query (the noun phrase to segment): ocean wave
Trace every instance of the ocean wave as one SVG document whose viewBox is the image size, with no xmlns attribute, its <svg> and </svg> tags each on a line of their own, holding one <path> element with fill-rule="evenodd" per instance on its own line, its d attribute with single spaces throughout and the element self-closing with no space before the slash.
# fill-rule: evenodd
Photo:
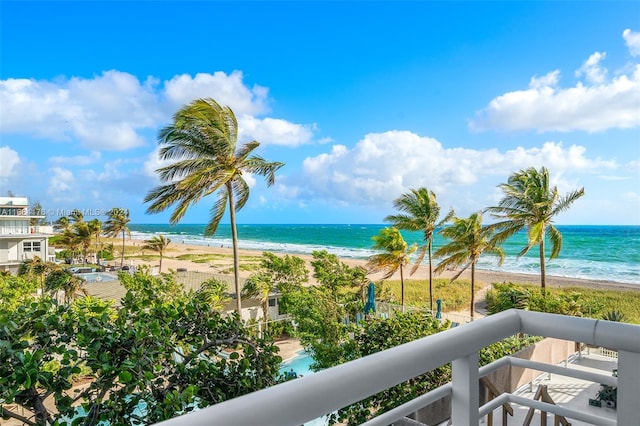
<svg viewBox="0 0 640 426">
<path fill-rule="evenodd" d="M 325 250 L 341 258 L 365 259 L 377 252 L 364 246 L 370 244 L 362 235 L 358 236 L 357 247 L 348 246 L 355 243 L 356 239 L 349 236 L 344 227 L 328 226 L 323 227 L 319 225 L 314 227 L 304 227 L 305 238 L 301 237 L 301 228 L 294 226 L 286 226 L 286 232 L 280 227 L 281 232 L 277 239 L 272 234 L 256 238 L 272 239 L 276 241 L 253 240 L 240 238 L 237 245 L 241 249 L 281 253 L 310 255 L 315 251 Z M 545 262 L 548 275 L 603 281 L 613 281 L 640 285 L 640 263 L 635 261 L 638 255 L 637 251 L 633 251 L 628 245 L 617 250 L 622 252 L 631 250 L 622 261 L 604 255 L 599 259 L 592 255 L 595 251 L 592 246 L 589 256 L 583 256 L 585 250 L 572 250 L 564 249 L 560 257 Z M 516 254 L 521 250 L 522 246 L 513 242 L 505 249 L 507 255 L 502 266 L 498 266 L 495 258 L 483 255 L 477 265 L 477 269 L 501 272 L 508 272 L 535 275 L 539 275 L 540 271 L 539 257 L 533 252 L 519 258 Z M 171 238 L 174 242 L 194 245 L 231 248 L 232 239 L 224 236 L 205 237 L 196 230 L 173 229 L 164 227 L 141 231 L 137 230 L 132 231 L 132 238 L 147 239 L 154 235 L 161 233 Z M 311 233 L 318 229 L 325 229 L 322 240 L 334 242 L 326 244 L 309 243 L 304 240 L 321 241 L 319 236 Z M 278 228 L 274 225 L 264 226 L 269 229 Z M 580 258 L 571 258 L 571 253 L 577 254 Z M 288 243 L 287 239 L 301 241 Z M 153 232 L 159 228 L 162 232 Z M 362 225 L 354 228 L 363 229 Z M 255 225 L 251 228 L 261 228 Z M 340 246 L 333 244 L 345 244 Z"/>
</svg>

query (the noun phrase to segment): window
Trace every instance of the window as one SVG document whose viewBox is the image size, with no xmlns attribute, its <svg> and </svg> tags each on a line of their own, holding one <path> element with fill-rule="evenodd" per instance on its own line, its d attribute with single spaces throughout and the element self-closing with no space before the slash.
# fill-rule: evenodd
<svg viewBox="0 0 640 426">
<path fill-rule="evenodd" d="M 271 307 L 275 307 L 276 305 L 276 299 L 274 298 L 270 298 L 268 301 L 268 305 Z"/>
<path fill-rule="evenodd" d="M 23 251 L 26 252 L 40 252 L 41 250 L 41 242 L 39 241 L 27 241 L 23 242 Z"/>
</svg>

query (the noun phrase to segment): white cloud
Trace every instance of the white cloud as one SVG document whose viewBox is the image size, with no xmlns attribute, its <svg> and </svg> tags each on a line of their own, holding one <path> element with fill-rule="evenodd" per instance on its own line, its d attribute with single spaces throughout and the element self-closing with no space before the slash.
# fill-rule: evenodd
<svg viewBox="0 0 640 426">
<path fill-rule="evenodd" d="M 574 171 L 589 172 L 593 170 L 615 169 L 619 166 L 614 162 L 587 158 L 585 148 L 575 145 L 565 148 L 561 142 L 547 142 L 538 148 L 518 148 L 504 152 L 495 149 L 479 150 L 460 148 L 446 148 L 436 139 L 420 136 L 407 131 L 391 131 L 377 134 L 368 134 L 351 149 L 341 145 L 334 145 L 329 152 L 304 159 L 302 176 L 291 179 L 282 180 L 278 188 L 278 195 L 320 200 L 347 205 L 371 205 L 390 204 L 396 197 L 412 188 L 424 186 L 436 192 L 443 205 L 465 205 L 471 211 L 485 207 L 491 200 L 491 194 L 486 194 L 479 198 L 479 192 L 474 190 L 476 183 L 484 188 L 497 185 L 507 179 L 510 174 L 525 168 L 546 166 L 559 189 L 573 190 L 579 185 L 567 177 Z"/>
<path fill-rule="evenodd" d="M 268 94 L 268 89 L 257 85 L 250 89 L 244 85 L 242 72 L 234 71 L 228 75 L 223 72 L 219 71 L 213 74 L 199 73 L 193 77 L 187 74 L 178 75 L 165 82 L 165 94 L 171 105 L 175 109 L 194 100 L 194 99 L 212 97 L 221 105 L 231 107 L 236 115 L 246 114 L 257 115 L 268 112 L 267 102 Z"/>
<path fill-rule="evenodd" d="M 640 103 L 640 65 L 636 64 L 626 68 L 627 71 L 609 79 L 607 69 L 601 65 L 607 54 L 603 52 L 594 52 L 576 72 L 576 76 L 585 80 L 567 88 L 559 87 L 560 71 L 555 70 L 541 77 L 533 77 L 527 89 L 509 92 L 495 98 L 469 122 L 470 128 L 475 131 L 497 130 L 512 131 L 524 130 L 567 132 L 577 130 L 591 132 L 598 132 L 613 128 L 624 129 L 640 126 L 640 115 L 637 110 Z M 623 36 L 634 56 L 640 48 L 640 34 L 625 30 Z"/>
<path fill-rule="evenodd" d="M 628 177 L 621 176 L 605 175 L 600 175 L 599 178 L 606 181 L 620 181 L 627 180 L 630 178 Z"/>
<path fill-rule="evenodd" d="M 592 84 L 601 84 L 605 82 L 607 73 L 607 69 L 601 66 L 600 63 L 606 56 L 606 53 L 594 52 L 585 62 L 580 69 L 578 69 L 575 74 L 578 78 L 584 75 L 587 81 Z"/>
<path fill-rule="evenodd" d="M 200 73 L 192 77 L 186 74 L 176 76 L 162 84 L 155 77 L 148 77 L 142 82 L 136 76 L 112 69 L 92 78 L 73 77 L 53 80 L 13 79 L 0 80 L 0 102 L 3 106 L 2 133 L 28 134 L 39 138 L 73 143 L 77 140 L 83 147 L 93 150 L 126 150 L 149 144 L 149 135 L 170 122 L 172 114 L 179 108 L 197 98 L 212 97 L 222 104 L 230 106 L 242 121 L 240 130 L 244 136 L 266 143 L 295 146 L 309 141 L 315 129 L 313 125 L 302 125 L 271 117 L 256 118 L 268 112 L 268 90 L 260 86 L 248 87 L 244 84 L 242 72 L 235 71 L 227 76 L 223 71 L 212 74 Z"/>
<path fill-rule="evenodd" d="M 132 75 L 116 71 L 108 71 L 92 79 L 74 77 L 68 80 L 42 81 L 23 79 L 9 79 L 0 81 L 0 100 L 5 107 L 2 132 L 27 133 L 42 138 L 61 140 L 79 139 L 85 147 L 92 149 L 121 150 L 143 145 L 145 140 L 137 134 L 137 130 L 153 127 L 158 122 L 157 99 L 150 82 L 141 83 Z"/>
<path fill-rule="evenodd" d="M 101 158 L 101 153 L 98 151 L 93 151 L 88 155 L 81 155 L 68 157 L 62 156 L 56 156 L 49 158 L 49 162 L 54 163 L 52 164 L 69 165 L 84 166 L 98 162 Z"/>
<path fill-rule="evenodd" d="M 7 179 L 15 175 L 17 171 L 19 165 L 21 161 L 17 152 L 7 146 L 2 146 L 0 149 L 0 182 L 4 183 Z"/>
<path fill-rule="evenodd" d="M 256 140 L 264 145 L 281 145 L 294 147 L 309 142 L 313 135 L 313 126 L 307 126 L 296 124 L 280 119 L 268 118 L 260 119 L 246 115 L 238 118 L 239 133 L 238 137 L 239 141 L 247 142 L 251 140 Z"/>
<path fill-rule="evenodd" d="M 72 202 L 78 200 L 79 192 L 79 188 L 73 189 L 76 185 L 76 179 L 70 170 L 60 167 L 54 167 L 50 169 L 51 175 L 49 179 L 49 186 L 47 192 L 53 201 L 58 202 Z"/>
<path fill-rule="evenodd" d="M 158 185 L 160 182 L 156 170 L 170 164 L 172 162 L 165 160 L 161 160 L 158 154 L 159 150 L 160 149 L 156 148 L 148 154 L 146 159 L 143 164 L 143 173 L 148 176 L 154 178 Z"/>
<path fill-rule="evenodd" d="M 541 77 L 533 76 L 530 81 L 529 87 L 533 89 L 539 89 L 547 87 L 552 87 L 556 86 L 559 80 L 560 76 L 560 70 L 555 70 Z"/>
<path fill-rule="evenodd" d="M 635 32 L 628 29 L 623 30 L 623 37 L 631 55 L 634 56 L 640 56 L 640 32 Z"/>
<path fill-rule="evenodd" d="M 510 92 L 493 99 L 487 108 L 477 114 L 476 119 L 470 121 L 471 130 L 482 131 L 491 129 L 512 131 L 533 129 L 542 132 L 552 131 L 565 132 L 577 130 L 592 132 L 602 131 L 612 128 L 628 128 L 640 126 L 640 116 L 637 111 L 640 100 L 640 64 L 630 76 L 622 75 L 602 84 L 588 86 L 578 83 L 575 87 L 566 89 L 557 89 L 550 85 L 534 87 L 524 90 Z"/>
</svg>

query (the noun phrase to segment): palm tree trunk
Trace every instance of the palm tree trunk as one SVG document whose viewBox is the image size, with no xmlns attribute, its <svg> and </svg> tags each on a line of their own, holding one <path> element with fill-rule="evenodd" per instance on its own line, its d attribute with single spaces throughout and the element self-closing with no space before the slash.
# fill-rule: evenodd
<svg viewBox="0 0 640 426">
<path fill-rule="evenodd" d="M 237 244 L 237 232 L 235 218 L 235 212 L 233 192 L 230 181 L 226 185 L 229 198 L 230 216 L 230 221 L 232 236 L 234 271 L 234 280 L 236 296 L 236 308 L 238 315 L 242 318 L 241 292 L 239 278 L 239 258 Z"/>
<path fill-rule="evenodd" d="M 471 265 L 471 296 L 470 311 L 470 315 L 473 319 L 474 315 L 475 295 L 475 261 L 473 261 Z"/>
<path fill-rule="evenodd" d="M 263 301 L 262 306 L 263 310 L 264 330 L 266 331 L 268 328 L 268 299 L 265 301 Z"/>
<path fill-rule="evenodd" d="M 121 262 L 121 269 L 123 266 L 124 261 L 125 243 L 125 231 L 123 228 L 122 235 L 123 235 L 122 240 L 122 245 Z"/>
<path fill-rule="evenodd" d="M 401 287 L 401 303 L 402 311 L 404 314 L 405 295 L 404 281 L 403 274 L 403 267 L 404 266 L 400 265 L 400 269 Z"/>
<path fill-rule="evenodd" d="M 429 267 L 429 293 L 430 309 L 433 313 L 433 302 L 432 281 L 432 269 L 433 271 L 432 264 L 432 240 L 431 237 L 428 241 L 428 245 Z"/>
<path fill-rule="evenodd" d="M 542 293 L 544 296 L 546 289 L 546 274 L 545 259 L 544 240 L 544 236 L 540 243 L 539 248 L 540 246 L 540 259 L 541 281 L 541 285 Z"/>
<path fill-rule="evenodd" d="M 162 267 L 163 254 L 161 250 L 160 252 L 160 256 L 159 267 L 159 273 L 161 273 Z"/>
</svg>

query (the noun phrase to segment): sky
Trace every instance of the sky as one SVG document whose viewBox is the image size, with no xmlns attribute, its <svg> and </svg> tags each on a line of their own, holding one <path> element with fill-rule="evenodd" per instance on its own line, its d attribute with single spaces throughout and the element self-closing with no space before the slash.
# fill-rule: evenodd
<svg viewBox="0 0 640 426">
<path fill-rule="evenodd" d="M 40 202 L 50 220 L 75 208 L 102 219 L 111 207 L 129 208 L 132 223 L 168 223 L 171 210 L 157 214 L 145 214 L 144 196 L 160 183 L 155 169 L 165 164 L 158 159 L 158 131 L 171 123 L 173 113 L 195 99 L 210 97 L 232 108 L 239 121 L 239 145 L 256 139 L 261 144 L 255 152 L 269 161 L 285 162 L 271 188 L 258 176 L 245 175 L 251 189 L 250 200 L 237 215 L 238 224 L 317 223 L 376 224 L 395 212 L 392 201 L 413 188 L 426 187 L 435 193 L 443 213 L 453 208 L 459 218 L 497 204 L 503 195 L 498 186 L 521 169 L 546 167 L 561 195 L 584 187 L 585 195 L 555 218 L 558 225 L 640 225 L 640 2 L 591 1 L 515 2 L 256 1 L 133 1 L 0 1 L 0 197 L 10 193 Z M 181 223 L 206 223 L 214 200 L 206 197 L 188 211 Z"/>
</svg>

